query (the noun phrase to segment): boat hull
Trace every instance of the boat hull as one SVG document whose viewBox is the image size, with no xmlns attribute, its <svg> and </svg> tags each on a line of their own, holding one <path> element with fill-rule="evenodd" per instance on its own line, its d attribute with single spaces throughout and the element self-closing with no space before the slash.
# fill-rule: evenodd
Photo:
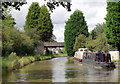
<svg viewBox="0 0 120 84">
<path fill-rule="evenodd" d="M 114 62 L 107 63 L 105 62 L 100 62 L 92 61 L 84 59 L 82 61 L 83 64 L 88 64 L 96 68 L 103 68 L 108 69 L 112 69 L 116 68 L 116 66 Z"/>
<path fill-rule="evenodd" d="M 74 58 L 74 59 L 80 62 L 82 62 L 83 59 L 82 59 L 75 57 Z"/>
</svg>

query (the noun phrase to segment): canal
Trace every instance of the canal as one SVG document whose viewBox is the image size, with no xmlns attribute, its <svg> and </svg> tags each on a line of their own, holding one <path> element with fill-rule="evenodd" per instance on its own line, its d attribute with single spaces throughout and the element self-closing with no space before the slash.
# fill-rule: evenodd
<svg viewBox="0 0 120 84">
<path fill-rule="evenodd" d="M 117 68 L 113 70 L 97 69 L 91 67 L 86 65 L 85 66 L 82 64 L 76 61 L 68 61 L 67 57 L 57 57 L 59 58 L 54 58 L 50 60 L 42 61 L 40 61 L 36 62 L 24 67 L 21 69 L 13 71 L 8 74 L 4 76 L 3 77 L 3 81 L 12 82 L 118 82 L 118 68 Z"/>
</svg>

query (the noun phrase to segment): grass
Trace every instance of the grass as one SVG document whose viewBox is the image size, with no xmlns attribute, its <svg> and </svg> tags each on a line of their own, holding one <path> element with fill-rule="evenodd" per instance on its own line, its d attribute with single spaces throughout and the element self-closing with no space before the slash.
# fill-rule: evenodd
<svg viewBox="0 0 120 84">
<path fill-rule="evenodd" d="M 38 55 L 40 54 L 33 56 L 27 56 L 19 57 L 15 54 L 17 53 L 11 53 L 8 57 L 4 57 L 2 60 L 2 67 L 3 71 L 9 71 L 18 69 L 23 67 L 27 65 L 36 61 L 41 61 L 50 59 L 54 57 L 67 56 L 66 54 L 59 54 L 61 53 L 54 55 L 46 56 Z"/>
</svg>

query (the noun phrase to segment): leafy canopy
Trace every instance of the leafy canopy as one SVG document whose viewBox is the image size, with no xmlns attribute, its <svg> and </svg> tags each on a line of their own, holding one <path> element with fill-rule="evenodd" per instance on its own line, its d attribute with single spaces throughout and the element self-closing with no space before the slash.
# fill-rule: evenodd
<svg viewBox="0 0 120 84">
<path fill-rule="evenodd" d="M 38 20 L 38 32 L 40 37 L 40 41 L 41 40 L 45 42 L 50 40 L 52 36 L 53 28 L 52 22 L 50 16 L 50 14 L 46 6 L 44 4 L 41 8 Z"/>
<path fill-rule="evenodd" d="M 40 12 L 40 7 L 38 3 L 37 2 L 33 2 L 29 8 L 29 11 L 26 17 L 25 27 L 24 25 L 24 27 L 26 31 L 31 28 L 36 28 L 38 24 L 38 20 Z"/>
<path fill-rule="evenodd" d="M 105 34 L 107 43 L 113 46 L 113 47 L 117 47 L 120 52 L 120 2 L 107 2 L 107 12 L 106 19 L 105 17 L 106 23 Z"/>
<path fill-rule="evenodd" d="M 86 41 L 86 36 L 82 34 L 81 34 L 77 37 L 76 36 L 74 47 L 73 49 L 75 50 L 73 51 L 77 51 L 79 47 L 80 48 L 85 48 L 86 46 L 85 47 Z"/>
<path fill-rule="evenodd" d="M 33 2 L 29 9 L 26 19 L 26 22 L 24 27 L 27 34 L 28 35 L 33 39 L 36 40 L 46 42 L 44 41 L 49 41 L 51 39 L 52 35 L 53 27 L 52 22 L 50 16 L 50 14 L 46 6 L 45 5 L 41 7 L 39 5 L 37 2 Z"/>
<path fill-rule="evenodd" d="M 83 14 L 80 10 L 78 10 L 74 11 L 74 13 L 70 16 L 70 20 L 69 18 L 68 21 L 66 23 L 64 35 L 64 38 L 65 48 L 67 52 L 68 56 L 73 56 L 74 54 L 73 45 L 74 47 L 75 42 L 75 38 L 80 34 L 85 34 L 83 35 L 88 36 L 89 32 L 88 34 L 88 28 L 85 20 Z"/>
<path fill-rule="evenodd" d="M 2 48 L 2 56 L 7 56 L 12 52 L 16 52 L 18 56 L 19 55 L 22 56 L 26 54 L 31 55 L 29 54 L 33 54 L 34 46 L 32 38 L 31 40 L 30 37 L 26 35 L 18 30 L 16 30 L 18 29 L 14 27 L 15 21 L 14 23 L 14 19 L 10 16 L 12 15 L 7 15 L 7 17 L 3 20 L 2 21 L 2 45 L 3 43 Z"/>
</svg>

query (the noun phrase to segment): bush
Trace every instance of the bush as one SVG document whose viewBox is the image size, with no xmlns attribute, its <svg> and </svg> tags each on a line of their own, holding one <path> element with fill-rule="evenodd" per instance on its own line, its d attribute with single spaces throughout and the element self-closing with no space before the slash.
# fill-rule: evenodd
<svg viewBox="0 0 120 84">
<path fill-rule="evenodd" d="M 17 54 L 12 52 L 10 55 L 2 60 L 2 68 L 5 70 L 11 70 L 16 68 L 17 65 L 17 68 L 20 64 L 19 59 L 19 57 L 15 55 Z"/>
<path fill-rule="evenodd" d="M 2 28 L 3 28 L 2 33 L 2 45 L 3 43 L 2 50 L 2 56 L 5 56 L 3 57 L 7 56 L 12 52 L 16 52 L 17 55 L 25 55 L 25 54 L 29 55 L 33 54 L 34 48 L 34 42 L 31 38 L 30 40 L 30 37 L 26 35 L 22 32 L 21 32 L 16 28 L 13 27 L 15 26 L 8 26 L 13 23 L 8 23 L 12 20 L 9 18 L 4 20 L 3 19 Z"/>
<path fill-rule="evenodd" d="M 79 47 L 80 48 L 85 48 L 86 46 L 85 47 L 86 41 L 86 36 L 82 34 L 80 34 L 77 38 L 76 36 L 74 47 L 73 46 L 74 51 L 77 51 Z"/>
</svg>

